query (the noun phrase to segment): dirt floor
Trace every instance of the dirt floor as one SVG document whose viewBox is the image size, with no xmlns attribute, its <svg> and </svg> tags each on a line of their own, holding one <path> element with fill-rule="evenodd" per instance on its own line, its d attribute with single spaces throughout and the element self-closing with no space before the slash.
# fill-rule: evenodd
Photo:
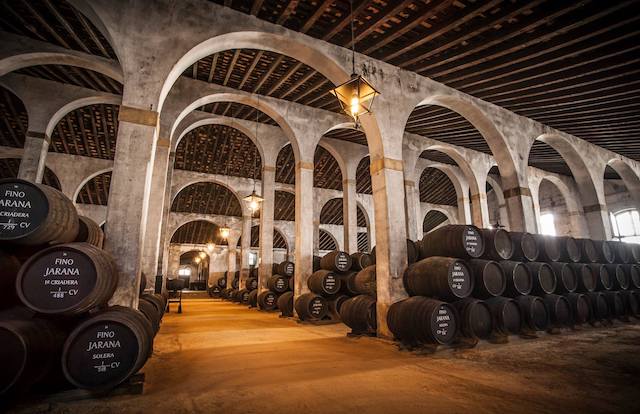
<svg viewBox="0 0 640 414">
<path fill-rule="evenodd" d="M 155 343 L 154 356 L 145 367 L 146 380 L 144 394 L 64 403 L 37 403 L 14 408 L 13 412 L 91 413 L 280 413 L 511 413 L 640 413 L 640 324 L 619 324 L 606 328 L 589 328 L 555 335 L 544 334 L 538 339 L 513 338 L 506 344 L 483 343 L 472 349 L 440 350 L 433 354 L 401 351 L 394 343 L 374 338 L 346 337 L 347 329 L 345 325 L 312 326 L 281 318 L 275 313 L 266 313 L 218 300 L 193 299 L 185 302 L 183 314 L 168 313 Z"/>
</svg>

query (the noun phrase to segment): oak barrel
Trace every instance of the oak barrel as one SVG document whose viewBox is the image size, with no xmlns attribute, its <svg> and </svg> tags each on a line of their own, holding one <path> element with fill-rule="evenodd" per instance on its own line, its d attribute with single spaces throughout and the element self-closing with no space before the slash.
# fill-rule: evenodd
<svg viewBox="0 0 640 414">
<path fill-rule="evenodd" d="M 557 279 L 557 286 L 555 292 L 560 293 L 569 293 L 574 292 L 577 290 L 579 282 L 578 281 L 578 276 L 574 270 L 574 267 L 567 263 L 555 262 L 550 263 L 556 275 Z"/>
<path fill-rule="evenodd" d="M 85 242 L 93 245 L 99 248 L 103 248 L 104 234 L 102 230 L 98 224 L 94 221 L 88 217 L 79 215 L 78 217 L 79 221 L 79 230 L 77 235 L 75 239 L 76 242 Z"/>
<path fill-rule="evenodd" d="M 595 291 L 597 284 L 597 280 L 596 275 L 589 264 L 575 263 L 570 265 L 576 274 L 578 283 L 576 291 L 584 293 L 591 292 Z"/>
<path fill-rule="evenodd" d="M 528 268 L 524 263 L 515 261 L 502 261 L 500 263 L 506 278 L 506 288 L 503 295 L 507 297 L 515 297 L 519 295 L 528 295 L 533 288 L 533 281 L 531 273 Z"/>
<path fill-rule="evenodd" d="M 549 312 L 544 302 L 540 297 L 536 296 L 525 295 L 523 296 L 516 297 L 515 300 L 521 312 L 523 325 L 523 329 L 531 331 L 542 331 L 547 330 L 551 322 Z"/>
<path fill-rule="evenodd" d="M 409 266 L 404 272 L 403 279 L 405 289 L 410 296 L 427 296 L 437 298 L 446 301 L 453 301 L 467 297 L 473 292 L 475 281 L 472 272 L 464 260 L 454 258 L 434 256 L 419 261 Z"/>
<path fill-rule="evenodd" d="M 355 276 L 353 281 L 355 289 L 359 294 L 363 294 L 373 296 L 371 297 L 376 297 L 377 293 L 376 276 L 376 265 L 371 265 L 359 271 Z"/>
<path fill-rule="evenodd" d="M 584 294 L 580 293 L 570 293 L 566 295 L 566 297 L 570 304 L 572 313 L 572 317 L 573 323 L 578 325 L 586 323 L 590 320 L 590 315 L 591 309 L 588 297 Z"/>
<path fill-rule="evenodd" d="M 359 295 L 346 300 L 341 304 L 339 312 L 342 322 L 351 328 L 354 333 L 375 333 L 377 328 L 376 315 L 376 303 L 375 299 L 367 295 Z"/>
<path fill-rule="evenodd" d="M 279 296 L 277 302 L 277 309 L 281 311 L 282 316 L 291 317 L 293 316 L 293 299 L 294 295 L 292 291 L 288 291 Z"/>
<path fill-rule="evenodd" d="M 466 298 L 452 303 L 457 312 L 459 325 L 459 332 L 462 337 L 471 338 L 485 339 L 489 338 L 493 329 L 493 325 L 491 311 L 489 307 L 484 301 L 472 298 Z"/>
<path fill-rule="evenodd" d="M 514 244 L 514 251 L 511 259 L 523 262 L 528 261 L 534 262 L 538 260 L 539 252 L 538 244 L 533 234 L 525 232 L 510 232 L 509 234 Z"/>
<path fill-rule="evenodd" d="M 363 269 L 369 266 L 373 265 L 373 261 L 371 257 L 368 253 L 357 252 L 351 254 L 352 264 L 352 270 L 356 270 L 358 271 Z"/>
<path fill-rule="evenodd" d="M 494 331 L 494 333 L 502 335 L 510 335 L 519 333 L 522 328 L 522 314 L 518 305 L 513 299 L 502 297 L 494 297 L 487 300 L 486 302 L 491 311 Z"/>
<path fill-rule="evenodd" d="M 451 344 L 455 339 L 459 324 L 455 308 L 450 304 L 422 296 L 414 296 L 392 304 L 389 308 L 387 316 L 388 327 L 397 339 L 408 344 Z"/>
<path fill-rule="evenodd" d="M 280 275 L 272 275 L 267 281 L 267 288 L 272 291 L 276 293 L 282 293 L 288 290 L 289 288 L 288 278 L 284 276 Z"/>
<path fill-rule="evenodd" d="M 563 296 L 554 294 L 548 294 L 543 296 L 543 299 L 549 311 L 551 322 L 551 326 L 560 328 L 563 327 L 571 327 L 573 320 L 571 306 L 567 298 Z"/>
<path fill-rule="evenodd" d="M 502 268 L 497 262 L 489 260 L 477 259 L 470 259 L 468 263 L 474 278 L 474 287 L 472 295 L 477 298 L 486 299 L 496 296 L 500 296 L 504 293 L 507 284 L 506 277 Z"/>
<path fill-rule="evenodd" d="M 533 285 L 532 294 L 538 295 L 551 294 L 556 290 L 557 284 L 557 277 L 552 267 L 548 263 L 538 262 L 528 262 L 526 265 L 532 275 Z"/>
<path fill-rule="evenodd" d="M 426 258 L 435 256 L 456 257 L 467 259 L 481 257 L 485 250 L 484 239 L 481 231 L 477 227 L 470 225 L 446 225 L 426 234 L 420 243 L 420 258 Z"/>
<path fill-rule="evenodd" d="M 328 253 L 321 258 L 320 265 L 321 269 L 336 272 L 343 273 L 349 271 L 352 265 L 352 261 L 350 255 L 343 251 L 335 250 Z"/>
<path fill-rule="evenodd" d="M 292 277 L 294 275 L 295 271 L 295 266 L 293 262 L 289 261 L 283 261 L 277 265 L 277 274 L 288 277 Z"/>
<path fill-rule="evenodd" d="M 295 309 L 298 316 L 301 320 L 319 320 L 324 318 L 328 314 L 329 310 L 327 300 L 323 297 L 314 293 L 305 293 L 297 298 L 295 302 Z"/>
<path fill-rule="evenodd" d="M 511 259 L 514 253 L 515 248 L 513 240 L 511 238 L 510 233 L 502 229 L 482 229 L 485 245 L 485 250 L 483 256 L 484 257 L 489 259 L 498 261 Z"/>
<path fill-rule="evenodd" d="M 563 247 L 561 239 L 554 236 L 550 236 L 546 235 L 536 234 L 534 236 L 538 244 L 539 252 L 539 256 L 538 260 L 542 262 L 553 262 L 560 261 L 562 254 Z"/>
<path fill-rule="evenodd" d="M 271 311 L 276 309 L 278 296 L 275 292 L 269 291 L 263 291 L 257 295 L 257 303 L 261 310 Z"/>
<path fill-rule="evenodd" d="M 307 283 L 309 290 L 314 293 L 322 295 L 332 295 L 337 293 L 341 288 L 342 280 L 333 271 L 325 270 L 320 270 L 315 272 L 308 278 Z"/>
<path fill-rule="evenodd" d="M 609 311 L 608 304 L 602 292 L 591 292 L 586 294 L 589 299 L 591 312 L 590 313 L 590 322 L 601 321 L 609 317 Z"/>
</svg>

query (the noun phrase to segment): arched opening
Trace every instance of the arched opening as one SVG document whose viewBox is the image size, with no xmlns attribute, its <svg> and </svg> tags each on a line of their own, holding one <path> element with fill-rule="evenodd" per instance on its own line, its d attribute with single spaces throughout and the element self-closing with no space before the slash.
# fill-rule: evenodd
<svg viewBox="0 0 640 414">
<path fill-rule="evenodd" d="M 359 163 L 356 170 L 356 192 L 360 194 L 365 194 L 372 195 L 372 182 L 370 172 L 370 157 L 366 155 Z"/>
<path fill-rule="evenodd" d="M 119 106 L 112 104 L 93 104 L 73 110 L 60 119 L 52 131 L 49 151 L 54 152 L 109 160 L 113 160 L 115 156 L 118 125 Z"/>
<path fill-rule="evenodd" d="M 562 236 L 570 234 L 571 230 L 568 218 L 568 212 L 566 200 L 557 186 L 547 179 L 543 179 L 540 184 L 539 189 L 539 203 L 540 207 L 539 218 L 539 225 L 540 223 L 539 233 L 547 235 Z"/>
<path fill-rule="evenodd" d="M 171 208 L 171 212 L 182 213 L 189 213 L 207 215 L 215 215 L 229 217 L 242 217 L 242 210 L 240 202 L 235 194 L 226 187 L 220 184 L 212 182 L 198 182 L 187 186 L 178 193 L 174 199 Z"/>
<path fill-rule="evenodd" d="M 4 87 L 0 87 L 0 118 L 3 120 L 0 123 L 0 146 L 4 146 L 18 148 L 23 148 L 28 127 L 28 116 L 27 111 L 22 101 L 13 93 Z"/>
<path fill-rule="evenodd" d="M 295 158 L 293 150 L 291 144 L 287 144 L 279 151 L 276 162 L 276 174 L 275 181 L 279 183 L 295 185 Z"/>
<path fill-rule="evenodd" d="M 423 234 L 428 233 L 440 227 L 451 223 L 446 214 L 438 210 L 429 210 L 424 217 L 423 222 Z"/>
<path fill-rule="evenodd" d="M 319 232 L 319 244 L 318 251 L 321 256 L 333 250 L 338 250 L 338 244 L 334 236 L 328 232 L 324 230 L 320 229 Z"/>
<path fill-rule="evenodd" d="M 21 161 L 20 159 L 14 158 L 0 158 L 0 179 L 5 178 L 17 178 Z M 57 176 L 49 168 L 45 167 L 45 171 L 43 177 L 42 183 L 49 186 L 61 191 L 61 187 L 60 182 Z"/>
<path fill-rule="evenodd" d="M 494 165 L 489 171 L 487 177 L 486 186 L 487 202 L 490 227 L 495 228 L 503 228 L 507 230 L 510 230 L 507 208 L 501 183 L 501 179 L 498 167 Z"/>
<path fill-rule="evenodd" d="M 371 237 L 369 221 L 363 208 L 358 204 L 357 207 L 357 248 L 359 252 L 369 253 L 371 249 L 372 242 Z"/>
<path fill-rule="evenodd" d="M 640 196 L 631 191 L 628 185 L 635 187 L 636 182 L 640 181 L 633 171 L 622 161 L 617 162 L 613 161 L 608 164 L 605 169 L 603 178 L 604 194 L 607 208 L 611 222 L 613 239 L 627 242 L 640 243 L 640 225 L 638 208 L 640 208 L 637 201 Z"/>
<path fill-rule="evenodd" d="M 89 204 L 107 206 L 108 201 L 112 172 L 110 171 L 99 174 L 88 181 L 82 186 L 76 197 L 75 203 L 79 204 Z"/>
<path fill-rule="evenodd" d="M 180 278 L 185 280 L 185 285 L 191 290 L 206 290 L 209 277 L 209 273 L 211 264 L 211 257 L 203 250 L 192 250 L 180 255 L 180 266 L 178 270 L 178 275 Z"/>
<path fill-rule="evenodd" d="M 314 155 L 314 187 L 342 191 L 343 187 L 342 183 L 343 177 L 343 173 L 335 157 L 328 151 L 321 146 L 317 146 Z"/>
</svg>

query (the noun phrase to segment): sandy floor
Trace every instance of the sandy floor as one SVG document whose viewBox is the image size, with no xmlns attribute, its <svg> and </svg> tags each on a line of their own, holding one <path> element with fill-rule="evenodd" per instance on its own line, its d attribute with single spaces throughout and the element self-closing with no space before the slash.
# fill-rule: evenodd
<svg viewBox="0 0 640 414">
<path fill-rule="evenodd" d="M 373 338 L 350 338 L 344 325 L 312 326 L 225 302 L 195 299 L 184 303 L 184 314 L 167 314 L 155 344 L 154 357 L 145 365 L 146 380 L 144 394 L 68 403 L 36 403 L 16 408 L 14 412 L 99 413 L 350 413 L 523 413 L 563 412 L 567 413 L 640 413 L 640 324 L 620 324 L 604 329 L 587 328 L 558 335 L 544 335 L 536 340 L 515 338 L 507 344 L 482 343 L 474 349 L 443 350 L 431 355 L 399 350 L 393 343 Z"/>
</svg>

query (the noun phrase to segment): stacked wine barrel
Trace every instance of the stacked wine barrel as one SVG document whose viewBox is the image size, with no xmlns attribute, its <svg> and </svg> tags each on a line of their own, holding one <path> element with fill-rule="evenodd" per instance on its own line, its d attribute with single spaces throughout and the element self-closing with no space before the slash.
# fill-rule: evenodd
<svg viewBox="0 0 640 414">
<path fill-rule="evenodd" d="M 293 316 L 293 288 L 295 269 L 295 263 L 286 260 L 280 263 L 272 265 L 272 274 L 267 281 L 266 286 L 267 290 L 258 293 L 257 298 L 257 304 L 260 310 L 271 311 L 279 310 L 283 316 Z"/>
<path fill-rule="evenodd" d="M 118 284 L 118 273 L 113 259 L 102 247 L 104 236 L 99 226 L 89 218 L 79 216 L 72 202 L 59 191 L 47 186 L 16 179 L 0 180 L 0 297 L 0 342 L 2 346 L 0 361 L 4 373 L 0 377 L 0 399 L 19 396 L 38 383 L 51 381 L 60 387 L 60 381 L 51 380 L 62 376 L 69 382 L 65 386 L 96 390 L 110 389 L 125 381 L 142 367 L 151 354 L 153 339 L 159 328 L 166 305 L 166 296 L 143 294 L 144 283 L 141 287 L 138 309 L 107 305 Z"/>
<path fill-rule="evenodd" d="M 481 229 L 468 225 L 448 225 L 429 233 L 418 243 L 419 261 L 409 265 L 403 276 L 405 289 L 410 297 L 390 306 L 387 318 L 389 328 L 397 339 L 409 345 L 449 345 L 461 339 L 477 340 L 568 328 L 587 323 L 596 325 L 614 320 L 628 321 L 630 317 L 640 318 L 640 246 L 617 242 L 547 236 L 505 231 L 501 229 Z"/>
</svg>

